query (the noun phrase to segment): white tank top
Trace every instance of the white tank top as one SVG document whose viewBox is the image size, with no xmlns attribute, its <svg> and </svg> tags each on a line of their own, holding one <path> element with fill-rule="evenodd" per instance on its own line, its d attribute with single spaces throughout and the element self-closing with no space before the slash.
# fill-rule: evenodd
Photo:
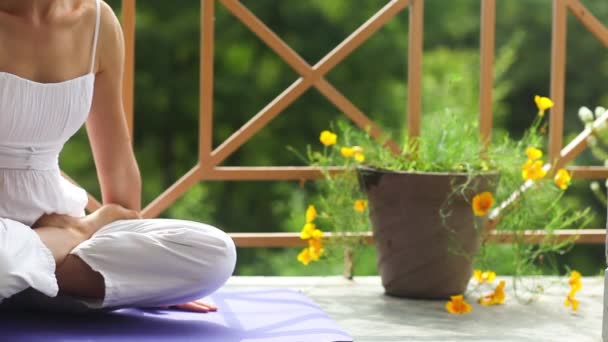
<svg viewBox="0 0 608 342">
<path fill-rule="evenodd" d="M 88 200 L 86 192 L 63 178 L 60 173 L 58 163 L 59 154 L 67 140 L 73 136 L 86 121 L 92 102 L 95 76 L 94 65 L 100 22 L 100 0 L 96 0 L 96 19 L 90 70 L 88 74 L 72 79 L 55 83 L 42 83 L 29 80 L 7 72 L 0 72 L 0 217 L 12 219 L 31 226 L 44 213 L 55 213 L 81 217 Z"/>
</svg>

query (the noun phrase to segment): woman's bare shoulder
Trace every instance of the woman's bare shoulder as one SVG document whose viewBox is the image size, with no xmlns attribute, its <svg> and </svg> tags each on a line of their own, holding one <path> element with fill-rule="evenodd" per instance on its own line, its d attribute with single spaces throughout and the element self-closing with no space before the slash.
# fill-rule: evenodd
<svg viewBox="0 0 608 342">
<path fill-rule="evenodd" d="M 122 28 L 118 19 L 112 8 L 104 1 L 101 1 L 101 12 L 100 27 L 98 47 L 98 68 L 100 72 L 106 67 L 113 68 L 116 64 L 121 62 L 124 51 L 124 45 Z"/>
<path fill-rule="evenodd" d="M 120 23 L 114 11 L 111 6 L 106 3 L 105 1 L 101 0 L 101 27 L 108 29 L 120 29 Z"/>
</svg>

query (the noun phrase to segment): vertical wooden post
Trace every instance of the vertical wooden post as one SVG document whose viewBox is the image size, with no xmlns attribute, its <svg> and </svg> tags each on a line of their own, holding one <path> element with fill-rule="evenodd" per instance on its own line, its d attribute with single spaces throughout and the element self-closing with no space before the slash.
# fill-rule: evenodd
<svg viewBox="0 0 608 342">
<path fill-rule="evenodd" d="M 353 249 L 350 247 L 345 247 L 344 252 L 344 268 L 343 273 L 344 277 L 350 280 L 352 280 L 354 276 L 354 256 Z"/>
<path fill-rule="evenodd" d="M 481 21 L 480 44 L 480 94 L 479 108 L 480 112 L 480 130 L 481 142 L 484 146 L 484 150 L 488 147 L 491 142 L 491 137 L 493 113 L 493 69 L 495 54 L 495 26 L 496 4 L 496 0 L 481 0 Z"/>
<path fill-rule="evenodd" d="M 409 138 L 412 139 L 420 136 L 420 127 L 422 104 L 422 70 L 423 48 L 424 12 L 424 0 L 412 0 L 409 7 L 409 28 L 408 61 L 408 130 Z"/>
<path fill-rule="evenodd" d="M 122 28 L 124 33 L 125 47 L 125 54 L 123 84 L 123 105 L 131 138 L 133 139 L 134 104 L 134 79 L 135 47 L 135 33 L 136 11 L 136 0 L 122 0 Z"/>
<path fill-rule="evenodd" d="M 201 16 L 200 70 L 200 81 L 199 112 L 200 121 L 199 136 L 199 161 L 203 172 L 215 166 L 211 164 L 212 143 L 213 137 L 213 94 L 214 64 L 214 19 L 215 15 L 214 8 L 214 4 L 215 0 L 201 0 L 202 11 Z"/>
<path fill-rule="evenodd" d="M 566 56 L 567 13 L 567 5 L 566 0 L 553 0 L 552 48 L 551 51 L 551 83 L 550 96 L 554 103 L 554 107 L 550 110 L 549 143 L 549 157 L 551 163 L 555 163 L 559 157 L 562 146 L 563 136 L 564 107 Z"/>
</svg>

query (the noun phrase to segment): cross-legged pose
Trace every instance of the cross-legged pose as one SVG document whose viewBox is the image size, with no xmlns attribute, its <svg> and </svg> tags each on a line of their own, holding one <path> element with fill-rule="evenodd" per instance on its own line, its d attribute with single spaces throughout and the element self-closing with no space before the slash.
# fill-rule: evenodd
<svg viewBox="0 0 608 342">
<path fill-rule="evenodd" d="M 100 0 L 2 0 L 0 4 L 0 191 L 0 309 L 32 306 L 50 310 L 65 308 L 110 309 L 132 306 L 143 307 L 176 306 L 197 311 L 215 310 L 211 304 L 192 301 L 212 293 L 224 284 L 234 270 L 236 259 L 235 245 L 228 235 L 215 227 L 190 221 L 163 219 L 140 219 L 140 175 L 133 153 L 122 105 L 121 91 L 124 51 L 121 27 L 111 8 Z M 85 217 L 84 210 L 88 200 L 86 192 L 63 178 L 58 168 L 58 156 L 64 144 L 86 122 L 105 206 Z"/>
</svg>

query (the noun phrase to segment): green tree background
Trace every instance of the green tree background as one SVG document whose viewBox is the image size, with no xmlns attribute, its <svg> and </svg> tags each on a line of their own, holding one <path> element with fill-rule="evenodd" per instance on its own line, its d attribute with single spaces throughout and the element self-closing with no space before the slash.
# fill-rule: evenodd
<svg viewBox="0 0 608 342">
<path fill-rule="evenodd" d="M 200 2 L 195 0 L 164 1 L 150 0 L 137 2 L 135 118 L 134 144 L 143 179 L 143 203 L 148 203 L 197 163 L 198 125 Z M 521 135 L 534 114 L 533 94 L 549 94 L 552 0 L 513 0 L 497 2 L 497 54 L 505 72 L 495 81 L 495 134 Z M 214 147 L 221 143 L 297 78 L 296 73 L 221 5 L 217 2 L 215 28 Z M 441 107 L 458 106 L 469 114 L 477 112 L 480 20 L 480 0 L 427 0 L 425 4 L 423 116 Z M 314 184 L 302 187 L 296 182 L 213 181 L 198 184 L 161 216 L 208 222 L 230 232 L 258 232 L 299 231 L 303 223 L 304 211 L 313 194 Z M 408 14 L 406 9 L 327 75 L 327 79 L 388 132 L 399 140 L 405 129 L 407 98 L 407 60 Z M 313 65 L 384 5 L 388 1 L 352 0 L 317 0 L 299 1 L 243 0 L 244 4 L 308 62 Z M 281 115 L 226 160 L 223 165 L 239 166 L 292 165 L 303 164 L 285 147 L 289 145 L 301 150 L 308 144 L 316 143 L 319 132 L 341 116 L 340 112 L 315 90 L 310 89 Z M 608 105 L 608 61 L 606 49 L 570 15 L 568 36 L 565 142 L 583 128 L 576 113 L 580 106 Z M 298 264 L 295 257 L 299 249 L 239 249 L 238 275 L 304 275 L 341 273 L 340 258 L 306 267 Z M 67 145 L 61 157 L 61 167 L 99 199 L 99 190 L 92 158 L 83 128 Z M 605 267 L 603 246 L 579 246 L 559 259 L 586 274 L 598 274 Z M 593 227 L 604 227 L 606 209 L 594 200 L 585 180 L 577 180 L 569 192 L 569 199 L 581 206 L 592 206 L 597 215 Z M 368 247 L 358 251 L 356 275 L 377 274 L 374 248 Z M 582 0 L 603 24 L 608 26 L 608 2 L 601 0 Z M 492 251 L 499 273 L 511 273 L 509 262 L 500 263 L 508 254 L 507 246 L 497 246 Z M 446 80 L 458 82 L 458 91 L 447 93 L 441 86 Z M 599 164 L 588 153 L 577 159 L 578 164 Z M 120 14 L 120 0 L 112 0 L 108 3 Z"/>
</svg>

